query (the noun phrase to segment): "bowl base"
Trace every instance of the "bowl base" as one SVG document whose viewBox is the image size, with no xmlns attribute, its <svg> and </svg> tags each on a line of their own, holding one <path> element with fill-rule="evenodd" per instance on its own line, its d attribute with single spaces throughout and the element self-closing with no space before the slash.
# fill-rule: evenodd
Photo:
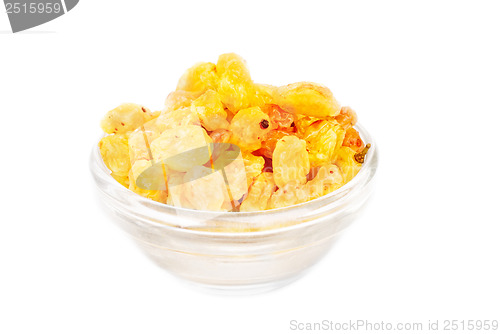
<svg viewBox="0 0 500 334">
<path fill-rule="evenodd" d="M 277 290 L 293 283 L 301 278 L 306 272 L 303 272 L 291 277 L 277 281 L 257 284 L 243 285 L 210 285 L 183 279 L 179 277 L 180 281 L 190 287 L 203 293 L 222 296 L 247 296 L 267 293 L 273 291 Z"/>
</svg>

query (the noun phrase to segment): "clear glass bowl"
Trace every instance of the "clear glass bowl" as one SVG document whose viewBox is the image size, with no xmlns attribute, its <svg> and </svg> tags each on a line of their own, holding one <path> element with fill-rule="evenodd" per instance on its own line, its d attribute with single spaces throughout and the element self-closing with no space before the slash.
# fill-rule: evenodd
<svg viewBox="0 0 500 334">
<path fill-rule="evenodd" d="M 358 125 L 356 127 L 365 143 L 371 143 L 371 148 L 359 173 L 348 183 L 336 191 L 312 201 L 284 208 L 254 212 L 214 212 L 179 208 L 156 202 L 140 196 L 121 185 L 110 176 L 110 172 L 103 162 L 97 144 L 93 148 L 90 160 L 90 168 L 99 190 L 101 199 L 120 227 L 130 234 L 139 246 L 153 261 L 173 274 L 184 279 L 202 286 L 221 291 L 259 292 L 280 287 L 293 281 L 325 255 L 340 234 L 357 217 L 370 195 L 377 166 L 377 152 L 376 145 L 365 129 Z"/>
</svg>

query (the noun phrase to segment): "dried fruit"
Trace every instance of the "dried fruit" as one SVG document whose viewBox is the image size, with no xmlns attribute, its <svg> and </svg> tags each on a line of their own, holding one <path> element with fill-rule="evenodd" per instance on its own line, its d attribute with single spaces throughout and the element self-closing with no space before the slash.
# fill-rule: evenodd
<svg viewBox="0 0 500 334">
<path fill-rule="evenodd" d="M 261 84 L 254 84 L 254 90 L 255 90 L 253 98 L 251 101 L 251 106 L 257 106 L 261 107 L 267 104 L 271 104 L 275 103 L 274 100 L 273 95 L 274 95 L 277 88 L 277 87 L 271 85 Z"/>
<path fill-rule="evenodd" d="M 260 149 L 255 151 L 254 153 L 258 155 L 259 155 L 272 159 L 273 153 L 275 149 L 277 141 L 285 136 L 291 135 L 290 134 L 290 132 L 288 132 L 280 130 L 270 130 L 263 139 L 262 145 Z"/>
<path fill-rule="evenodd" d="M 333 164 L 329 164 L 318 168 L 316 175 L 311 181 L 307 182 L 306 186 L 309 198 L 308 200 L 311 200 L 320 197 L 333 191 L 341 187 L 344 183 L 343 177 L 339 167 Z"/>
<path fill-rule="evenodd" d="M 279 208 L 302 203 L 328 194 L 350 181 L 360 169 L 370 146 L 365 144 L 355 128 L 357 116 L 352 108 L 340 106 L 329 89 L 316 83 L 301 82 L 279 87 L 253 83 L 245 61 L 237 54 L 229 53 L 220 56 L 217 63 L 199 63 L 188 69 L 179 80 L 176 90 L 168 95 L 163 111 L 151 112 L 138 104 L 126 103 L 108 112 L 100 125 L 109 136 L 103 137 L 99 144 L 102 159 L 111 171 L 111 176 L 121 184 L 140 195 L 162 203 L 192 209 L 219 211 L 252 211 Z"/>
<path fill-rule="evenodd" d="M 305 186 L 297 182 L 293 181 L 288 183 L 276 190 L 271 197 L 268 204 L 268 209 L 274 209 L 293 205 L 308 201 L 309 197 L 308 192 Z"/>
<path fill-rule="evenodd" d="M 345 129 L 347 129 L 354 126 L 357 122 L 357 116 L 355 112 L 352 108 L 347 106 L 343 106 L 340 111 L 340 113 L 336 116 L 333 118 Z"/>
<path fill-rule="evenodd" d="M 189 125 L 201 125 L 200 119 L 197 113 L 193 111 L 191 107 L 185 107 L 172 111 L 168 110 L 164 110 L 161 114 L 157 119 L 157 126 L 160 132 L 162 132 L 168 129 L 171 129 L 179 127 L 183 127 Z"/>
<path fill-rule="evenodd" d="M 233 148 L 229 143 L 231 136 L 231 132 L 228 130 L 222 129 L 218 129 L 211 132 L 209 135 L 212 140 L 214 144 L 212 150 L 212 157 L 211 161 L 207 162 L 206 167 L 210 167 L 212 162 L 217 160 L 220 155 L 227 150 Z"/>
<path fill-rule="evenodd" d="M 183 90 L 185 91 L 202 93 L 209 89 L 216 89 L 217 85 L 218 77 L 216 71 L 216 65 L 212 63 L 208 62 L 202 62 L 195 65 L 187 70 L 180 79 L 177 86 L 177 90 Z"/>
<path fill-rule="evenodd" d="M 344 179 L 344 183 L 349 182 L 358 172 L 362 165 L 356 161 L 354 157 L 356 153 L 353 149 L 343 146 L 338 149 L 336 154 L 335 163 L 340 169 Z"/>
<path fill-rule="evenodd" d="M 100 152 L 102 157 L 103 161 L 110 170 L 117 176 L 123 177 L 127 176 L 129 171 L 131 167 L 130 162 L 128 143 L 127 135 L 121 134 L 114 134 L 103 137 L 99 143 Z"/>
<path fill-rule="evenodd" d="M 269 122 L 269 116 L 261 111 L 260 107 L 253 107 L 246 109 L 240 110 L 231 121 L 230 128 L 232 135 L 230 142 L 239 146 L 242 150 L 251 151 L 258 150 L 261 146 L 261 142 L 266 134 L 271 130 L 268 128 L 261 128 L 261 122 L 265 121 Z"/>
<path fill-rule="evenodd" d="M 226 183 L 227 190 L 226 192 L 227 196 L 225 200 L 235 203 L 245 195 L 248 191 L 249 183 L 247 179 L 249 176 L 246 172 L 246 167 L 240 151 L 238 157 L 224 167 L 221 171 L 223 176 Z"/>
<path fill-rule="evenodd" d="M 276 188 L 273 177 L 273 173 L 261 173 L 253 182 L 250 188 L 247 196 L 240 206 L 240 211 L 251 211 L 266 210 L 270 199 Z"/>
<path fill-rule="evenodd" d="M 220 56 L 217 63 L 217 72 L 219 76 L 217 91 L 223 104 L 232 112 L 236 113 L 240 110 L 250 107 L 255 96 L 255 88 L 244 60 L 239 56 L 233 53 L 228 53 Z"/>
<path fill-rule="evenodd" d="M 131 165 L 133 165 L 135 161 L 143 159 L 144 160 L 151 160 L 152 156 L 150 150 L 150 146 L 151 142 L 155 140 L 160 134 L 159 129 L 157 125 L 157 119 L 153 119 L 142 126 L 136 129 L 128 135 L 128 139 L 129 153 L 130 157 Z"/>
<path fill-rule="evenodd" d="M 152 162 L 147 160 L 139 160 L 135 162 L 130 170 L 129 177 L 130 182 L 129 189 L 138 194 L 142 196 L 153 200 L 162 203 L 166 203 L 167 197 L 167 190 L 157 190 L 145 189 L 141 188 L 136 185 L 136 180 L 144 171 L 152 166 Z M 151 180 L 152 183 L 155 183 L 159 180 Z"/>
<path fill-rule="evenodd" d="M 189 107 L 193 101 L 199 97 L 203 93 L 198 91 L 197 92 L 193 92 L 181 90 L 177 90 L 170 93 L 167 97 L 165 103 L 165 107 L 164 111 L 173 111 L 182 108 Z"/>
<path fill-rule="evenodd" d="M 293 132 L 295 124 L 296 119 L 297 119 L 295 115 L 285 111 L 277 105 L 273 104 L 267 104 L 261 107 L 261 108 L 264 113 L 268 114 L 272 126 L 270 127 L 273 129 L 277 129 L 289 132 Z"/>
<path fill-rule="evenodd" d="M 339 124 L 333 121 L 317 120 L 315 118 L 303 117 L 296 122 L 297 130 L 300 138 L 304 139 L 307 143 L 307 147 L 309 154 L 309 158 L 310 162 L 313 167 L 331 162 L 335 154 L 337 148 L 341 147 L 345 132 L 345 131 Z"/>
<path fill-rule="evenodd" d="M 169 168 L 177 171 L 186 172 L 194 167 L 204 165 L 210 158 L 209 148 L 207 145 L 211 143 L 211 139 L 203 128 L 195 125 L 187 125 L 187 126 L 168 129 L 161 133 L 159 137 L 152 142 L 150 146 L 153 157 L 156 162 L 164 161 Z"/>
<path fill-rule="evenodd" d="M 334 97 L 330 90 L 326 87 L 315 83 L 307 82 L 300 82 L 280 87 L 276 90 L 274 98 L 277 104 L 283 109 L 291 113 L 323 118 L 329 116 L 335 116 L 339 114 L 341 107 Z"/>
<path fill-rule="evenodd" d="M 247 152 L 242 152 L 242 156 L 247 176 L 248 184 L 249 185 L 252 183 L 254 178 L 260 174 L 263 170 L 265 162 L 264 158 L 260 156 L 256 156 L 251 153 Z"/>
<path fill-rule="evenodd" d="M 356 129 L 352 128 L 348 128 L 345 135 L 342 145 L 345 146 L 349 147 L 355 151 L 358 152 L 362 151 L 364 147 L 364 143 L 360 137 L 359 133 Z"/>
<path fill-rule="evenodd" d="M 150 112 L 149 110 L 142 106 L 131 103 L 125 103 L 112 110 L 108 111 L 105 116 L 101 121 L 101 127 L 103 131 L 109 134 L 115 133 L 119 134 L 123 134 L 134 130 L 148 121 L 154 118 L 155 114 Z"/>
<path fill-rule="evenodd" d="M 185 196 L 185 193 L 182 186 L 184 183 L 184 176 L 187 174 L 183 172 L 169 171 L 167 177 L 168 191 L 167 204 L 172 205 L 178 207 L 190 207 L 189 203 Z"/>
<path fill-rule="evenodd" d="M 211 137 L 214 143 L 229 143 L 230 137 L 231 137 L 231 133 L 229 130 L 223 129 L 219 129 L 215 130 L 210 133 L 210 137 Z"/>
<path fill-rule="evenodd" d="M 211 169 L 203 166 L 195 166 L 185 174 L 183 182 L 180 186 L 182 190 L 186 202 L 182 203 L 184 207 L 201 210 L 206 210 L 221 211 L 224 201 L 227 197 L 227 190 L 225 182 L 221 172 L 219 171 L 215 172 Z"/>
<path fill-rule="evenodd" d="M 306 177 L 309 172 L 310 166 L 308 155 L 306 148 L 306 142 L 294 136 L 285 136 L 277 142 L 273 155 L 273 168 L 274 180 L 277 186 L 281 188 L 286 184 L 290 182 L 296 182 L 299 184 L 305 184 L 307 180 Z"/>
<path fill-rule="evenodd" d="M 294 181 L 288 183 L 278 190 L 273 194 L 269 203 L 269 208 L 279 208 L 297 204 L 311 200 L 325 195 L 339 188 L 344 184 L 342 175 L 339 168 L 335 165 L 331 164 L 319 167 L 314 178 L 304 185 L 302 185 Z"/>
<path fill-rule="evenodd" d="M 201 123 L 206 130 L 211 131 L 218 129 L 229 129 L 229 122 L 226 120 L 227 114 L 222 103 L 219 98 L 216 92 L 212 90 L 208 90 L 193 102 L 191 107 L 194 112 L 196 112 L 201 121 Z"/>
</svg>

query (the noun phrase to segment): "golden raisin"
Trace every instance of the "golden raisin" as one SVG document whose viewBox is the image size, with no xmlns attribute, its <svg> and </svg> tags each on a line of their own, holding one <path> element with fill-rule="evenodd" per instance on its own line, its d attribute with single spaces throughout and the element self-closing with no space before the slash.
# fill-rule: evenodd
<svg viewBox="0 0 500 334">
<path fill-rule="evenodd" d="M 342 145 L 345 146 L 349 147 L 355 151 L 357 152 L 361 152 L 364 148 L 364 144 L 357 130 L 351 127 L 347 129 Z"/>
<path fill-rule="evenodd" d="M 200 119 L 203 126 L 206 130 L 211 131 L 218 129 L 229 129 L 229 122 L 225 119 L 227 118 L 227 114 L 222 103 L 217 94 L 214 90 L 207 90 L 206 92 L 194 101 L 193 101 L 191 106 L 193 111 L 196 112 Z"/>
<path fill-rule="evenodd" d="M 291 113 L 323 118 L 329 116 L 335 116 L 339 114 L 341 107 L 331 92 L 327 87 L 315 83 L 307 82 L 301 82 L 277 88 L 275 95 L 275 100 L 282 109 Z"/>
<path fill-rule="evenodd" d="M 263 113 L 259 107 L 253 107 L 241 110 L 235 115 L 230 124 L 230 129 L 232 133 L 231 142 L 232 143 L 238 146 L 243 150 L 252 151 L 259 149 L 261 147 L 261 143 L 265 136 L 270 131 L 269 127 L 264 129 L 261 127 L 261 123 L 264 119 L 269 123 L 269 116 Z"/>
<path fill-rule="evenodd" d="M 276 188 L 273 177 L 272 173 L 261 173 L 255 180 L 252 184 L 250 188 L 247 196 L 242 203 L 240 207 L 240 211 L 252 211 L 263 210 L 267 209 L 268 203 L 270 199 Z"/>
<path fill-rule="evenodd" d="M 267 104 L 262 107 L 262 111 L 270 116 L 269 118 L 272 125 L 272 129 L 278 129 L 290 132 L 294 130 L 293 128 L 296 117 L 291 113 L 286 112 L 277 105 L 273 104 Z"/>
<path fill-rule="evenodd" d="M 123 177 L 128 175 L 128 173 L 131 167 L 129 154 L 128 139 L 126 135 L 122 134 L 114 134 L 103 137 L 99 143 L 100 152 L 102 157 L 103 161 L 106 165 L 115 175 Z"/>
<path fill-rule="evenodd" d="M 306 148 L 306 142 L 294 136 L 285 136 L 277 142 L 276 147 L 273 153 L 273 173 L 275 182 L 279 188 L 290 182 L 296 182 L 299 184 L 303 184 L 307 181 L 306 177 L 309 172 L 310 166 L 308 155 Z"/>
<path fill-rule="evenodd" d="M 275 149 L 277 141 L 285 136 L 291 135 L 290 134 L 290 133 L 285 131 L 279 130 L 271 130 L 264 136 L 261 148 L 253 152 L 257 155 L 259 155 L 272 159 L 273 153 Z"/>
<path fill-rule="evenodd" d="M 206 62 L 196 64 L 187 70 L 180 79 L 177 86 L 177 90 L 183 90 L 185 91 L 202 93 L 209 89 L 216 89 L 217 85 L 218 77 L 216 71 L 216 65 L 212 63 Z"/>
<path fill-rule="evenodd" d="M 240 110 L 251 106 L 255 93 L 255 88 L 244 60 L 239 56 L 233 53 L 224 54 L 219 57 L 216 68 L 219 79 L 217 90 L 222 102 L 231 112 L 236 113 Z"/>
<path fill-rule="evenodd" d="M 343 106 L 340 111 L 340 113 L 336 116 L 333 118 L 345 129 L 347 129 L 353 126 L 357 123 L 357 116 L 355 112 L 352 108 L 347 106 Z"/>
<path fill-rule="evenodd" d="M 149 110 L 139 105 L 131 103 L 124 103 L 116 108 L 107 112 L 105 116 L 101 121 L 101 127 L 103 131 L 109 134 L 115 133 L 119 134 L 123 134 L 134 130 L 148 121 L 154 118 L 155 114 L 150 112 Z"/>
</svg>

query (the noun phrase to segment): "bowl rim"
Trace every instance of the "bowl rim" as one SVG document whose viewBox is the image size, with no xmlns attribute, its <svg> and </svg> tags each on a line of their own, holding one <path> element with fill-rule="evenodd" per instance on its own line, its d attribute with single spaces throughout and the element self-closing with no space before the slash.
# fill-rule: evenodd
<svg viewBox="0 0 500 334">
<path fill-rule="evenodd" d="M 102 159 L 99 148 L 99 141 L 108 134 L 103 133 L 92 147 L 90 159 L 90 168 L 95 180 L 98 177 L 104 178 L 110 186 L 121 191 L 125 191 L 132 195 L 131 197 L 140 202 L 146 202 L 148 206 L 157 209 L 165 208 L 166 209 L 175 210 L 180 216 L 183 212 L 187 215 L 193 214 L 198 215 L 209 214 L 234 218 L 251 216 L 254 217 L 287 211 L 291 211 L 295 209 L 304 208 L 335 197 L 342 193 L 347 193 L 362 182 L 364 176 L 369 178 L 364 182 L 368 183 L 372 180 L 378 167 L 378 146 L 365 128 L 358 122 L 354 127 L 359 133 L 364 142 L 370 144 L 371 146 L 359 171 L 349 182 L 334 191 L 322 196 L 309 201 L 296 204 L 289 206 L 266 210 L 243 212 L 200 210 L 178 207 L 164 203 L 154 201 L 148 198 L 142 196 L 123 186 L 111 176 L 111 172 Z M 195 229 L 206 227 L 201 224 L 198 226 L 192 224 L 188 227 L 159 223 L 161 222 L 150 221 L 147 223 L 163 228 L 181 230 L 198 234 L 221 235 L 231 235 L 235 236 L 268 234 L 307 226 L 316 222 L 314 220 L 281 227 L 275 227 L 258 231 L 229 232 L 227 231 L 208 231 Z M 105 193 L 103 190 L 98 187 L 101 192 Z"/>
</svg>

